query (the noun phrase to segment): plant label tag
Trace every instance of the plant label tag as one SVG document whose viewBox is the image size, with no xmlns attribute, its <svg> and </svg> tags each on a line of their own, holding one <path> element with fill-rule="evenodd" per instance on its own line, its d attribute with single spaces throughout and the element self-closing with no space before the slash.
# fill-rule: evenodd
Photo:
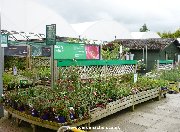
<svg viewBox="0 0 180 132">
<path fill-rule="evenodd" d="M 138 82 L 137 81 L 138 75 L 136 72 L 134 75 L 134 83 Z"/>
<path fill-rule="evenodd" d="M 13 67 L 13 75 L 17 75 L 17 67 L 15 67 L 17 66 Z"/>
</svg>

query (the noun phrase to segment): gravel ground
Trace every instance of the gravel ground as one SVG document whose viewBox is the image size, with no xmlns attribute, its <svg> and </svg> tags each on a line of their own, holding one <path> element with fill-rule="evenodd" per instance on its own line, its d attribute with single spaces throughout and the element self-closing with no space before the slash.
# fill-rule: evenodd
<svg viewBox="0 0 180 132">
<path fill-rule="evenodd" d="M 91 130 L 91 131 L 96 132 L 180 132 L 180 94 L 169 94 L 168 93 L 167 98 L 163 98 L 159 101 L 157 101 L 151 100 L 141 104 L 135 106 L 135 111 L 131 112 L 129 108 L 121 111 L 117 113 L 102 119 L 91 124 L 92 129 Z M 5 117 L 3 117 L 0 121 L 0 132 L 32 132 L 32 129 L 29 123 L 23 122 L 21 123 L 20 127 L 17 127 L 13 118 L 11 119 L 7 119 L 7 112 L 5 112 Z M 38 126 L 37 131 L 38 132 L 56 132 L 51 130 L 39 127 Z"/>
</svg>

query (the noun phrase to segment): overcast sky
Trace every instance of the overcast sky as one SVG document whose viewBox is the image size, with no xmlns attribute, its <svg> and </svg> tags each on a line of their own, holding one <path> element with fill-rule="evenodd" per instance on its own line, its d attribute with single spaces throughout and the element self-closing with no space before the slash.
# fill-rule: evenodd
<svg viewBox="0 0 180 132">
<path fill-rule="evenodd" d="M 133 31 L 139 31 L 140 28 L 145 22 L 149 30 L 157 32 L 159 31 L 161 32 L 166 31 L 166 32 L 170 31 L 174 31 L 180 27 L 180 2 L 177 0 L 23 0 L 24 3 L 27 3 L 24 1 L 32 1 L 37 3 L 55 12 L 60 15 L 67 20 L 67 22 L 72 24 L 77 23 L 85 22 L 94 21 L 105 19 L 112 19 L 117 21 L 125 25 L 128 30 Z M 11 12 L 12 18 L 8 18 L 9 20 L 13 18 L 13 16 L 16 20 L 21 18 L 15 15 L 18 14 L 13 14 L 16 7 L 19 9 L 18 2 L 19 0 L 0 0 L 0 8 L 4 8 L 2 14 L 5 14 L 7 19 L 7 12 Z M 24 10 L 25 10 L 27 6 L 24 6 L 18 13 L 22 14 L 22 12 L 26 15 Z M 32 7 L 32 10 L 36 10 L 36 13 L 40 11 Z M 7 5 L 1 3 L 9 3 Z"/>
<path fill-rule="evenodd" d="M 82 22 L 93 21 L 103 19 L 113 19 L 121 23 L 125 24 L 127 28 L 131 31 L 139 31 L 139 28 L 145 23 L 146 23 L 148 28 L 152 31 L 173 31 L 180 27 L 180 14 L 179 16 L 180 10 L 180 2 L 177 0 L 33 0 L 43 5 L 48 7 L 56 12 L 62 16 L 70 23 L 77 23 Z"/>
</svg>

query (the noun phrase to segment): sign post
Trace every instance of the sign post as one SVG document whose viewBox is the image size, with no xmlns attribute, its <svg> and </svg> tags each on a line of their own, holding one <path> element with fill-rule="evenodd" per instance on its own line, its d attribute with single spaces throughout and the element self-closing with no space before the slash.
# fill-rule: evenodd
<svg viewBox="0 0 180 132">
<path fill-rule="evenodd" d="M 2 78 L 3 70 L 3 62 L 2 62 L 4 57 L 3 54 L 2 50 L 4 49 L 1 47 L 1 40 L 0 42 L 0 99 L 2 97 L 3 91 L 3 76 Z M 4 116 L 4 112 L 3 107 L 4 106 L 0 105 L 0 118 Z"/>
<path fill-rule="evenodd" d="M 46 45 L 50 45 L 51 47 L 51 66 L 50 64 L 51 72 L 51 88 L 55 87 L 54 86 L 55 79 L 54 74 L 54 68 L 55 70 L 54 65 L 55 67 L 54 62 L 54 46 L 56 43 L 56 24 L 52 24 L 50 25 L 46 25 Z"/>
</svg>

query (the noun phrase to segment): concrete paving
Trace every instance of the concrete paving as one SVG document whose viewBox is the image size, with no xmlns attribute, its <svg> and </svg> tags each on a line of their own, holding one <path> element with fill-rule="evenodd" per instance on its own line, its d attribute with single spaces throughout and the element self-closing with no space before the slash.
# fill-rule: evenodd
<svg viewBox="0 0 180 132">
<path fill-rule="evenodd" d="M 169 94 L 168 93 L 167 98 L 163 98 L 159 101 L 151 100 L 141 104 L 136 105 L 135 107 L 135 111 L 133 112 L 128 108 L 117 113 L 102 119 L 91 124 L 91 131 L 94 132 L 180 132 L 180 94 Z M 22 127 L 16 127 L 13 120 L 8 120 L 6 115 L 4 118 L 0 119 L 0 132 L 32 132 L 32 128 L 27 124 L 25 123 L 20 126 Z M 38 132 L 56 132 L 51 130 L 43 128 L 38 128 Z"/>
<path fill-rule="evenodd" d="M 103 130 L 93 130 L 93 132 L 121 132 L 180 132 L 180 94 L 169 94 L 168 93 L 167 98 L 163 98 L 159 101 L 156 101 L 152 100 L 135 106 L 135 110 L 134 112 L 128 111 L 128 109 L 121 111 L 109 117 L 103 119 L 92 124 L 92 126 L 102 126 L 100 127 L 106 126 L 111 128 L 112 127 L 116 128 L 115 127 L 119 128 L 119 130 L 110 130 L 106 129 L 105 131 Z"/>
</svg>

